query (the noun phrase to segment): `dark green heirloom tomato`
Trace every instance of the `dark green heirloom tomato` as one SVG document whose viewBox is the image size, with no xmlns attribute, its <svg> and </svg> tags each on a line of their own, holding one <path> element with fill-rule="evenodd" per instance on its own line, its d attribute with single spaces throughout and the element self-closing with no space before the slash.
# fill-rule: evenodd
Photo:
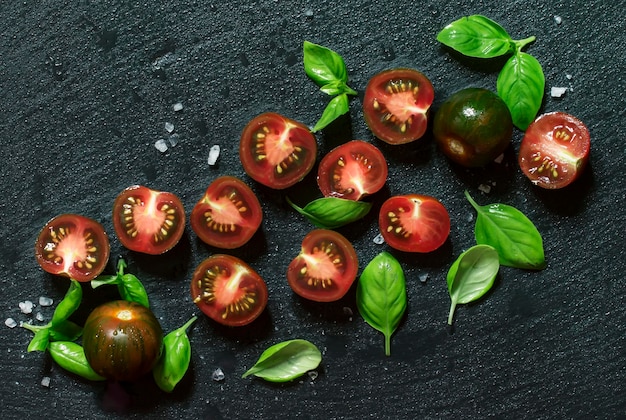
<svg viewBox="0 0 626 420">
<path fill-rule="evenodd" d="M 137 303 L 123 300 L 119 300 L 106 303 L 94 309 L 87 319 L 83 331 L 83 346 L 87 360 L 95 372 L 104 378 L 125 381 L 135 380 L 147 373 L 153 368 L 161 355 L 163 344 L 163 331 L 157 319 L 149 309 Z"/>
<path fill-rule="evenodd" d="M 468 88 L 455 93 L 444 102 L 435 115 L 433 126 L 433 134 L 444 154 L 453 161 L 465 167 L 477 167 L 484 166 L 502 154 L 509 144 L 511 139 L 513 128 L 512 117 L 507 106 L 498 95 L 489 90 L 481 88 Z"/>
</svg>

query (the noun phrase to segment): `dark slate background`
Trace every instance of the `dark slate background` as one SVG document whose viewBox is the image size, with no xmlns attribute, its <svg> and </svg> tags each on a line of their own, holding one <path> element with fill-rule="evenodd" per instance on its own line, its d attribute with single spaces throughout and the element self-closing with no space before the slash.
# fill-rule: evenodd
<svg viewBox="0 0 626 420">
<path fill-rule="evenodd" d="M 159 391 L 150 379 L 123 388 L 85 381 L 65 373 L 44 354 L 25 352 L 32 333 L 2 325 L 0 410 L 4 417 L 82 418 L 128 416 L 158 418 L 414 418 L 616 418 L 625 413 L 624 178 L 625 99 L 624 0 L 613 1 L 365 1 L 192 1 L 132 2 L 126 1 L 4 1 L 0 7 L 0 130 L 2 134 L 0 259 L 3 317 L 27 322 L 34 316 L 21 313 L 18 303 L 48 295 L 58 302 L 68 286 L 67 280 L 44 274 L 34 261 L 33 245 L 38 232 L 51 217 L 70 211 L 98 219 L 110 234 L 113 257 L 106 271 L 113 272 L 117 255 L 122 255 L 149 291 L 154 311 L 168 332 L 197 312 L 187 288 L 194 267 L 215 251 L 199 242 L 189 227 L 180 245 L 166 256 L 148 257 L 124 250 L 114 236 L 110 211 L 115 197 L 125 187 L 138 183 L 178 194 L 189 212 L 213 178 L 226 173 L 244 178 L 258 195 L 266 215 L 261 230 L 249 245 L 235 251 L 266 279 L 271 294 L 268 309 L 251 328 L 225 329 L 202 317 L 192 329 L 193 361 L 187 377 L 171 396 Z M 452 165 L 438 151 L 429 133 L 422 141 L 394 148 L 374 138 L 364 125 L 359 97 L 351 101 L 350 115 L 319 136 L 320 155 L 339 143 L 355 138 L 371 141 L 385 153 L 390 166 L 387 189 L 371 198 L 377 207 L 389 195 L 415 192 L 437 196 L 448 208 L 453 222 L 449 241 L 433 255 L 410 255 L 392 251 L 401 262 L 408 279 L 409 312 L 392 340 L 392 357 L 383 356 L 383 337 L 359 317 L 352 292 L 335 304 L 315 304 L 295 297 L 287 285 L 284 272 L 311 226 L 284 203 L 286 193 L 304 199 L 317 195 L 313 176 L 292 191 L 274 192 L 246 177 L 238 158 L 238 140 L 245 123 L 261 112 L 274 111 L 313 125 L 329 100 L 303 72 L 301 47 L 304 39 L 330 47 L 345 57 L 352 87 L 362 92 L 369 78 L 381 70 L 401 66 L 416 68 L 428 75 L 436 89 L 435 109 L 453 92 L 472 85 L 494 89 L 502 60 L 471 60 L 445 50 L 435 39 L 438 30 L 461 16 L 481 13 L 501 23 L 517 40 L 534 34 L 538 40 L 526 49 L 542 63 L 547 80 L 542 112 L 565 110 L 586 122 L 593 138 L 590 165 L 580 181 L 564 191 L 544 191 L 532 187 L 519 171 L 515 158 L 523 134 L 517 130 L 503 163 L 479 170 L 465 170 Z M 479 203 L 502 202 L 518 207 L 534 221 L 544 237 L 548 268 L 537 273 L 503 267 L 493 290 L 482 301 L 458 308 L 454 330 L 446 326 L 449 303 L 444 276 L 456 256 L 473 244 L 473 211 L 462 195 L 467 188 Z M 240 376 L 269 345 L 292 338 L 308 338 L 324 352 L 316 379 L 307 376 L 288 384 L 276 385 Z M 340 229 L 355 245 L 362 266 L 388 246 L 373 244 L 377 231 L 375 210 L 364 222 Z M 164 154 L 154 149 L 155 140 L 166 137 L 164 123 L 173 123 L 180 142 Z M 114 292 L 86 290 L 78 320 Z M 208 150 L 215 143 L 223 148 L 217 168 L 207 166 Z M 563 98 L 550 97 L 551 86 L 570 88 Z M 211 374 L 219 367 L 226 373 L 223 381 L 214 381 Z M 48 321 L 54 308 L 36 306 Z M 488 195 L 479 191 L 481 183 L 493 186 Z M 40 385 L 43 377 L 52 379 L 49 388 Z M 181 112 L 172 111 L 176 102 L 184 104 Z"/>
</svg>

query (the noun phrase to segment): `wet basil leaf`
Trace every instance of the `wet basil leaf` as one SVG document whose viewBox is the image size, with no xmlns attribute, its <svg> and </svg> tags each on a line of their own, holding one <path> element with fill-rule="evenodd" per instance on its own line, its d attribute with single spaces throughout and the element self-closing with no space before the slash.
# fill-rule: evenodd
<svg viewBox="0 0 626 420">
<path fill-rule="evenodd" d="M 313 128 L 311 132 L 317 132 L 321 130 L 327 126 L 340 116 L 348 112 L 349 110 L 349 102 L 347 94 L 343 93 L 337 96 L 336 96 L 329 102 L 320 118 Z"/>
<path fill-rule="evenodd" d="M 91 285 L 94 289 L 103 285 L 116 285 L 121 298 L 128 301 L 138 303 L 147 308 L 149 308 L 149 299 L 146 291 L 140 280 L 135 276 L 131 274 L 125 274 L 124 270 L 127 266 L 124 260 L 120 258 L 118 262 L 118 273 L 115 275 L 102 275 L 91 281 Z"/>
<path fill-rule="evenodd" d="M 405 312 L 407 304 L 406 283 L 404 273 L 400 264 L 392 255 L 386 252 L 382 252 L 373 259 L 362 272 L 357 285 L 356 298 L 357 307 L 361 315 L 370 326 L 383 333 L 385 340 L 385 355 L 390 356 L 390 338 L 397 328 Z"/>
<path fill-rule="evenodd" d="M 507 32 L 498 24 L 492 20 L 482 15 L 470 15 L 472 16 L 463 17 L 447 25 L 437 36 L 437 40 L 447 46 L 467 56 L 481 58 L 490 58 L 500 56 L 508 53 L 512 51 L 514 47 L 513 41 Z"/>
<path fill-rule="evenodd" d="M 159 360 L 156 365 L 152 370 L 154 379 L 159 388 L 167 392 L 172 392 L 175 387 L 182 379 L 187 371 L 191 360 L 191 345 L 187 333 L 188 328 L 196 321 L 197 317 L 195 316 L 181 327 L 167 334 L 163 340 L 163 352 Z"/>
<path fill-rule="evenodd" d="M 270 347 L 262 353 L 255 365 L 246 371 L 241 377 L 244 378 L 253 375 L 264 379 L 271 382 L 284 382 L 292 380 L 302 375 L 308 371 L 315 369 L 319 366 L 322 358 L 321 353 L 317 347 L 309 341 L 301 339 L 296 339 L 279 343 Z"/>
<path fill-rule="evenodd" d="M 46 350 L 50 342 L 49 328 L 44 328 L 36 331 L 34 336 L 31 340 L 27 348 L 28 352 L 38 351 L 42 351 L 42 352 Z M 28 327 L 24 327 L 28 329 Z"/>
<path fill-rule="evenodd" d="M 457 260 L 453 263 L 447 275 L 447 285 L 451 300 L 451 304 L 448 319 L 448 324 L 452 326 L 456 306 L 459 304 L 465 304 L 476 300 L 483 296 L 493 285 L 500 267 L 497 251 L 492 247 L 488 245 L 475 245 L 460 255 Z"/>
<path fill-rule="evenodd" d="M 50 353 L 54 361 L 62 368 L 72 373 L 89 380 L 98 381 L 102 381 L 106 379 L 97 374 L 89 364 L 86 358 L 83 347 L 76 343 L 68 341 L 57 341 L 50 343 L 49 348 Z"/>
<path fill-rule="evenodd" d="M 50 328 L 50 341 L 76 341 L 82 334 L 83 328 L 72 321 L 66 320 L 62 322 L 57 324 Z"/>
<path fill-rule="evenodd" d="M 304 216 L 317 227 L 327 229 L 335 229 L 360 219 L 367 215 L 373 205 L 367 202 L 350 200 L 334 197 L 324 197 L 312 201 L 302 208 L 296 205 L 286 197 L 287 202 L 297 211 Z"/>
<path fill-rule="evenodd" d="M 317 84 L 321 87 L 326 85 L 332 82 L 339 81 L 346 83 L 348 79 L 347 69 L 343 58 L 336 52 L 328 48 L 312 43 L 308 41 L 304 41 L 303 46 L 303 54 L 304 68 L 307 75 Z"/>
<path fill-rule="evenodd" d="M 72 279 L 69 287 L 63 299 L 59 303 L 53 314 L 51 321 L 51 325 L 54 326 L 65 321 L 77 310 L 81 303 L 82 299 L 82 288 L 79 282 Z"/>
<path fill-rule="evenodd" d="M 507 266 L 526 269 L 543 269 L 546 265 L 542 237 L 534 225 L 522 212 L 511 206 L 499 203 L 482 206 L 478 205 L 466 191 L 465 196 L 477 212 L 475 228 L 476 243 L 489 245 L 495 248 L 498 253 L 500 263 Z"/>
</svg>

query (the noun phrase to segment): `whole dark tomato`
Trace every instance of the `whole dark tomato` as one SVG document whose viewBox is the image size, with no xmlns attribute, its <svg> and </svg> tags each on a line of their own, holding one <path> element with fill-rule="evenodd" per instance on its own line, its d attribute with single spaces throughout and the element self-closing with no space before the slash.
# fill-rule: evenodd
<svg viewBox="0 0 626 420">
<path fill-rule="evenodd" d="M 527 129 L 521 144 L 518 158 L 521 169 L 533 184 L 548 189 L 556 189 L 564 187 L 572 183 L 583 170 L 587 163 L 590 150 L 590 134 L 585 124 L 574 116 L 561 112 L 553 112 L 539 116 Z"/>
<path fill-rule="evenodd" d="M 209 245 L 225 249 L 231 249 L 239 247 L 248 242 L 260 226 L 263 216 L 260 204 L 254 193 L 244 182 L 237 178 L 229 176 L 223 176 L 214 180 L 208 187 L 204 195 L 193 208 L 190 218 L 191 227 L 201 240 Z"/>
<path fill-rule="evenodd" d="M 119 300 L 103 304 L 94 309 L 88 317 L 84 326 L 82 342 L 86 357 L 90 365 L 96 373 L 108 379 L 123 381 L 133 381 L 148 373 L 154 366 L 160 357 L 163 345 L 163 331 L 157 319 L 149 309 L 137 303 L 123 300 Z"/>
<path fill-rule="evenodd" d="M 322 229 L 316 229 L 307 234 L 302 242 L 301 250 L 298 256 L 294 258 L 288 267 L 287 274 L 288 283 L 295 293 L 307 299 L 320 302 L 328 302 L 335 301 L 343 297 L 350 288 L 356 277 L 358 269 L 358 258 L 352 245 L 344 236 L 335 231 Z"/>
<path fill-rule="evenodd" d="M 233 256 L 222 254 L 215 254 L 204 260 L 195 270 L 191 283 L 191 295 L 192 299 L 202 312 L 215 321 L 226 326 L 241 326 L 249 324 L 261 314 L 266 306 L 268 298 L 267 286 L 263 279 L 249 266 L 241 260 Z"/>
<path fill-rule="evenodd" d="M 108 262 L 110 251 L 109 241 L 102 225 L 94 220 L 84 216 L 73 214 L 64 214 L 51 219 L 40 232 L 35 244 L 35 254 L 37 261 L 44 271 L 53 274 L 71 278 L 81 282 L 86 282 L 92 280 L 102 272 Z"/>
<path fill-rule="evenodd" d="M 434 89 L 429 79 L 419 71 L 411 69 L 401 68 L 383 71 L 371 78 L 366 88 L 363 103 L 364 118 L 370 129 L 376 137 L 390 144 L 403 144 L 422 138 L 427 128 L 427 117 L 428 111 L 434 99 Z"/>
<path fill-rule="evenodd" d="M 158 255 L 166 252 L 174 247 L 179 241 L 184 231 L 185 225 L 185 213 L 183 205 L 179 198 L 172 193 L 153 190 L 147 187 L 135 185 L 127 188 L 118 195 L 114 203 L 113 212 L 113 224 L 117 235 L 122 245 L 131 250 L 147 254 Z"/>
<path fill-rule="evenodd" d="M 510 111 L 502 99 L 492 91 L 480 88 L 468 88 L 455 93 L 444 102 L 435 115 L 433 125 L 433 134 L 444 154 L 453 161 L 465 167 L 477 167 L 484 166 L 502 154 L 510 143 L 513 127 Z"/>
<path fill-rule="evenodd" d="M 239 155 L 244 169 L 249 176 L 260 183 L 274 189 L 283 189 L 289 187 L 302 180 L 310 171 L 315 163 L 317 151 L 317 145 L 315 137 L 305 125 L 276 113 L 264 113 L 251 120 L 244 129 L 240 141 Z"/>
<path fill-rule="evenodd" d="M 381 207 L 379 215 L 379 228 L 387 244 L 393 248 L 401 251 L 425 253 L 433 251 L 443 245 L 450 233 L 450 218 L 445 206 L 434 197 L 414 194 L 389 197 Z"/>
<path fill-rule="evenodd" d="M 320 190 L 324 196 L 332 196 L 347 199 L 358 200 L 365 196 L 379 191 L 385 184 L 388 172 L 388 168 L 385 158 L 378 148 L 371 144 L 360 140 L 353 140 L 335 148 L 322 159 L 319 166 L 317 180 Z"/>
</svg>

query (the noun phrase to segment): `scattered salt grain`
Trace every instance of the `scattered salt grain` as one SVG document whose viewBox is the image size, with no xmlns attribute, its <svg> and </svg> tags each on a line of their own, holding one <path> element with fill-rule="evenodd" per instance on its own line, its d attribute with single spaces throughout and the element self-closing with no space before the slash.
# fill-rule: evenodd
<svg viewBox="0 0 626 420">
<path fill-rule="evenodd" d="M 41 385 L 45 387 L 50 387 L 51 378 L 47 376 L 44 376 L 41 381 Z"/>
<path fill-rule="evenodd" d="M 166 122 L 164 126 L 165 129 L 168 133 L 172 133 L 174 130 L 174 124 L 173 124 L 170 122 Z"/>
<path fill-rule="evenodd" d="M 40 298 L 39 296 L 39 305 L 43 307 L 48 307 L 53 305 L 53 299 L 48 297 L 41 296 Z"/>
<path fill-rule="evenodd" d="M 378 245 L 380 245 L 384 243 L 384 237 L 380 233 L 374 237 L 373 242 Z"/>
<path fill-rule="evenodd" d="M 42 313 L 41 312 L 37 312 L 36 316 L 35 317 L 36 320 L 41 322 L 44 321 L 44 317 Z"/>
<path fill-rule="evenodd" d="M 566 78 L 569 80 L 571 80 L 573 77 L 573 75 L 571 74 L 566 74 Z"/>
<path fill-rule="evenodd" d="M 214 370 L 212 374 L 212 379 L 215 381 L 221 381 L 225 379 L 225 375 L 221 368 L 218 368 Z"/>
<path fill-rule="evenodd" d="M 500 154 L 499 156 L 494 159 L 494 162 L 498 164 L 502 163 L 502 162 L 504 158 L 504 154 Z"/>
<path fill-rule="evenodd" d="M 487 194 L 491 191 L 491 186 L 486 184 L 480 184 L 478 187 L 479 190 L 484 193 Z"/>
<path fill-rule="evenodd" d="M 179 112 L 179 111 L 183 110 L 183 104 L 180 102 L 177 103 L 173 105 L 173 109 L 175 112 Z"/>
<path fill-rule="evenodd" d="M 32 313 L 33 307 L 33 302 L 26 300 L 28 301 L 21 302 L 19 303 L 19 307 L 23 314 L 28 314 Z"/>
<path fill-rule="evenodd" d="M 12 318 L 7 318 L 5 321 L 5 325 L 10 328 L 14 328 L 18 325 L 16 321 Z"/>
<path fill-rule="evenodd" d="M 554 17 L 554 22 L 558 25 L 560 25 L 562 22 L 562 18 L 560 16 L 556 15 Z"/>
<path fill-rule="evenodd" d="M 180 138 L 179 134 L 175 134 L 177 133 L 170 135 L 168 139 L 169 145 L 172 147 L 176 146 L 179 142 Z"/>
<path fill-rule="evenodd" d="M 220 154 L 220 146 L 218 145 L 214 145 L 210 148 L 209 152 L 208 161 L 208 165 L 212 166 L 215 165 Z"/>
<path fill-rule="evenodd" d="M 308 375 L 312 382 L 316 380 L 318 376 L 318 372 L 316 371 L 310 371 L 309 370 Z"/>
<path fill-rule="evenodd" d="M 552 87 L 551 90 L 551 96 L 554 98 L 559 98 L 563 96 L 566 93 L 567 89 L 566 87 Z"/>
<path fill-rule="evenodd" d="M 160 139 L 156 141 L 154 145 L 155 148 L 162 153 L 165 153 L 168 149 L 168 144 L 164 139 Z"/>
<path fill-rule="evenodd" d="M 425 283 L 428 279 L 428 274 L 426 273 L 422 273 L 424 274 L 420 274 L 419 277 L 420 282 Z"/>
<path fill-rule="evenodd" d="M 304 11 L 304 15 L 307 17 L 312 17 L 314 15 L 314 11 L 313 10 L 309 8 Z"/>
</svg>

